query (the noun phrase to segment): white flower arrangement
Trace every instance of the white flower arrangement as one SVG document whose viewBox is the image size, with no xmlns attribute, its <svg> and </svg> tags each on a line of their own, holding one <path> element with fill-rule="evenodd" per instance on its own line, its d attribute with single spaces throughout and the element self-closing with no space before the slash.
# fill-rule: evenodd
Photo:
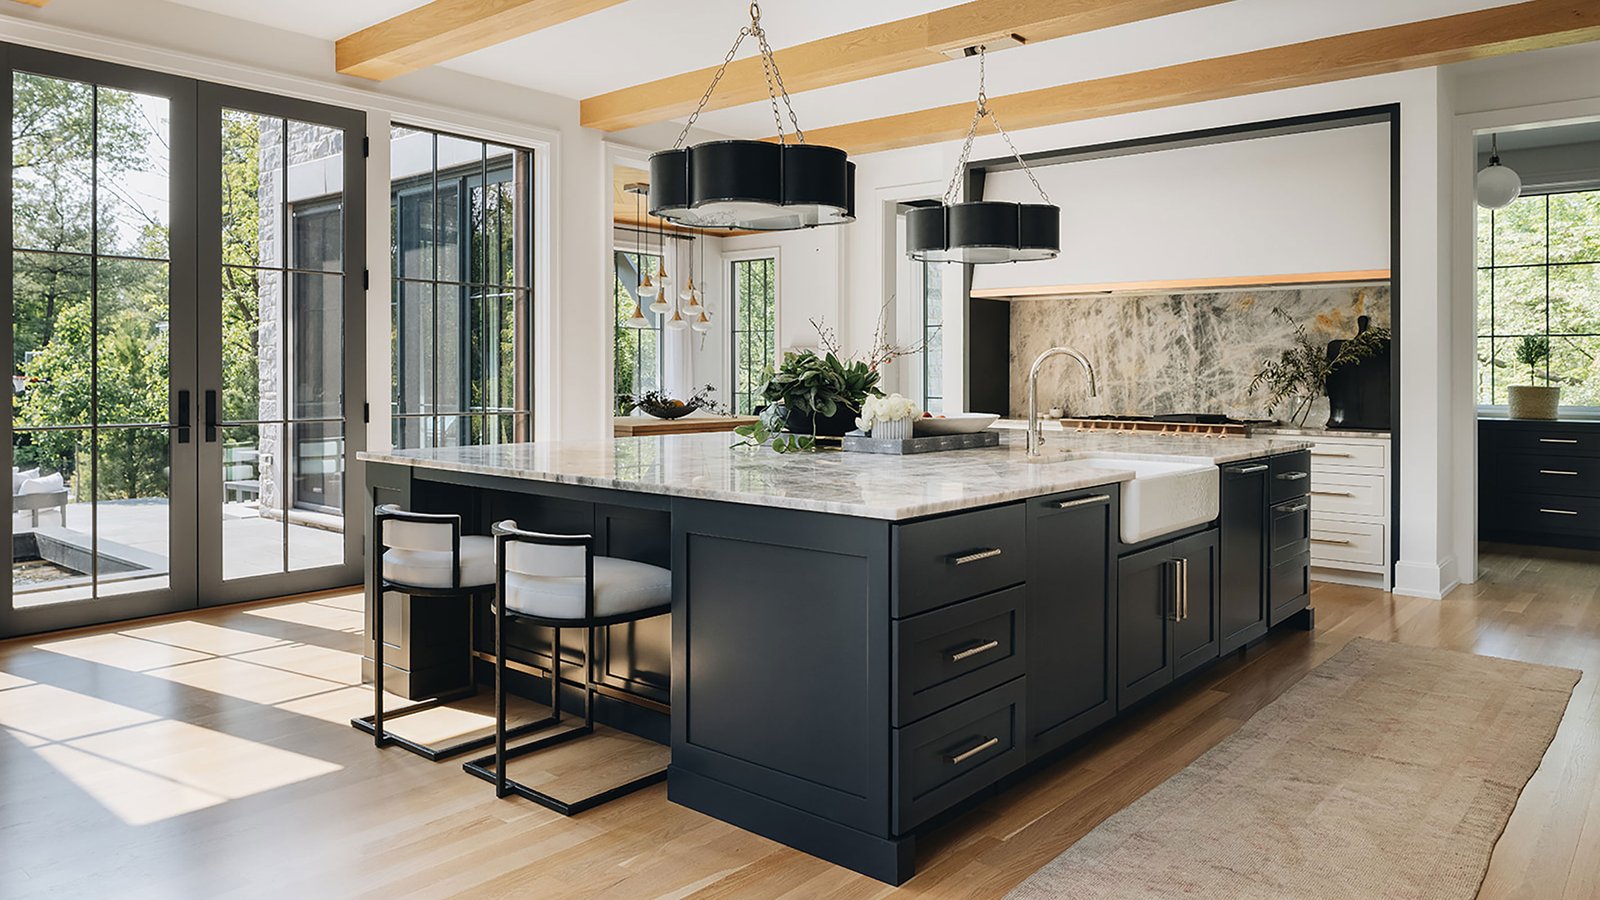
<svg viewBox="0 0 1600 900">
<path fill-rule="evenodd" d="M 857 428 L 869 432 L 875 437 L 904 440 L 910 438 L 912 421 L 921 413 L 919 406 L 913 401 L 895 392 L 887 397 L 874 397 L 869 395 L 862 403 L 860 415 L 856 421 Z"/>
</svg>

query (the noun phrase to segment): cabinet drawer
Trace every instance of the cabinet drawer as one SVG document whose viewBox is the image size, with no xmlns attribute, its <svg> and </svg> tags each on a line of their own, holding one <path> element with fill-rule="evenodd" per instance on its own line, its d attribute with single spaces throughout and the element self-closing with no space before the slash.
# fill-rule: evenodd
<svg viewBox="0 0 1600 900">
<path fill-rule="evenodd" d="M 1023 761 L 1025 678 L 1020 677 L 907 727 L 894 730 L 893 749 L 895 764 L 894 834 L 902 834 L 1017 769 Z"/>
<path fill-rule="evenodd" d="M 894 622 L 895 724 L 904 725 L 1021 675 L 1025 668 L 1024 627 L 1025 587 L 1018 586 Z"/>
<path fill-rule="evenodd" d="M 1600 536 L 1600 499 L 1563 496 L 1516 494 L 1505 498 L 1503 502 L 1511 528 L 1517 531 L 1533 533 L 1554 533 L 1585 536 Z"/>
<path fill-rule="evenodd" d="M 1309 551 L 1308 540 L 1310 536 L 1310 498 L 1301 497 L 1272 506 L 1269 515 L 1269 562 L 1274 565 L 1291 558 L 1303 555 Z"/>
<path fill-rule="evenodd" d="M 894 617 L 905 617 L 1023 582 L 1026 570 L 1026 510 L 1022 503 L 950 515 L 894 527 L 892 549 L 895 574 Z"/>
<path fill-rule="evenodd" d="M 1310 485 L 1311 461 L 1309 451 L 1300 451 L 1293 453 L 1279 455 L 1269 458 L 1270 469 L 1269 501 L 1275 503 L 1305 495 Z"/>
<path fill-rule="evenodd" d="M 1275 625 L 1307 606 L 1309 598 L 1309 575 L 1310 557 L 1306 555 L 1273 565 L 1269 576 L 1270 608 L 1270 624 Z"/>
<path fill-rule="evenodd" d="M 1310 491 L 1313 507 L 1317 513 L 1331 513 L 1380 517 L 1388 512 L 1385 500 L 1385 476 L 1323 472 L 1317 472 L 1312 474 Z"/>
<path fill-rule="evenodd" d="M 1600 458 L 1575 456 L 1559 457 L 1522 454 L 1502 457 L 1496 465 L 1496 477 L 1525 492 L 1564 496 L 1600 497 Z"/>
<path fill-rule="evenodd" d="M 1384 565 L 1388 547 L 1384 526 L 1376 523 L 1330 521 L 1319 518 L 1312 518 L 1310 545 L 1312 565 L 1325 565 L 1336 568 L 1341 564 Z"/>
<path fill-rule="evenodd" d="M 1336 467 L 1387 470 L 1388 445 L 1381 443 L 1339 443 L 1319 442 L 1310 450 L 1310 460 L 1316 468 Z"/>
<path fill-rule="evenodd" d="M 1600 456 L 1600 422 L 1593 426 L 1553 426 L 1531 425 L 1520 422 L 1504 426 L 1497 443 L 1509 452 L 1523 454 L 1567 456 Z"/>
</svg>

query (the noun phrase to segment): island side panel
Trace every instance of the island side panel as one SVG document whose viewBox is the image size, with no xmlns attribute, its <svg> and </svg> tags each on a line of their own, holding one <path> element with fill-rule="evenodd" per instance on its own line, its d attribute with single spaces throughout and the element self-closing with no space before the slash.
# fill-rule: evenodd
<svg viewBox="0 0 1600 900">
<path fill-rule="evenodd" d="M 908 865 L 910 842 L 890 840 L 890 522 L 746 505 L 686 500 L 673 505 L 673 752 L 668 794 L 673 800 L 809 852 L 890 881 Z"/>
</svg>

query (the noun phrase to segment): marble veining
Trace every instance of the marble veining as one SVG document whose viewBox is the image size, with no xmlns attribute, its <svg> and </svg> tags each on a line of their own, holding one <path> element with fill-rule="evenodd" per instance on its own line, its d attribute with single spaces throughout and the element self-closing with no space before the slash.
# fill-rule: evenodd
<svg viewBox="0 0 1600 900">
<path fill-rule="evenodd" d="M 1101 397 L 1090 399 L 1084 374 L 1073 364 L 1048 364 L 1039 378 L 1040 408 L 1059 406 L 1076 415 L 1123 414 L 1222 413 L 1241 418 L 1268 418 L 1264 394 L 1248 395 L 1248 384 L 1265 361 L 1276 357 L 1291 344 L 1292 326 L 1271 312 L 1281 307 L 1319 343 L 1356 333 L 1358 316 L 1370 315 L 1375 325 L 1386 326 L 1390 320 L 1390 290 L 1384 285 L 1157 295 L 1118 295 L 1013 301 L 1011 305 L 1010 416 L 1025 415 L 1028 367 L 1042 350 L 1062 344 L 1082 351 L 1096 368 Z M 1325 397 L 1313 406 L 1308 422 L 1326 421 L 1328 411 Z"/>
<path fill-rule="evenodd" d="M 902 456 L 835 451 L 782 455 L 765 448 L 734 447 L 729 434 L 689 434 L 620 438 L 612 440 L 543 442 L 450 448 L 362 452 L 358 457 L 364 461 L 566 484 L 892 520 L 901 520 L 1128 480 L 1135 474 L 1130 470 L 1072 461 L 1028 463 L 1020 435 L 1003 434 L 1000 447 Z M 1124 435 L 1052 436 L 1049 452 L 1159 459 L 1173 458 L 1218 463 L 1303 449 L 1311 444 L 1292 440 Z"/>
</svg>

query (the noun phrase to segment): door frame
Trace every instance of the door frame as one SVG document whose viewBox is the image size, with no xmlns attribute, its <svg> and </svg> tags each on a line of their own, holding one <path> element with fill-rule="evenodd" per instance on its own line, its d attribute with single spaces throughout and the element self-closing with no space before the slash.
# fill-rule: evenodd
<svg viewBox="0 0 1600 900">
<path fill-rule="evenodd" d="M 0 589 L 0 638 L 193 609 L 197 595 L 196 539 L 199 519 L 177 512 L 195 508 L 197 434 L 191 429 L 186 439 L 177 425 L 181 417 L 179 399 L 192 394 L 196 368 L 196 336 L 193 320 L 170 314 L 196 304 L 196 250 L 193 181 L 172 174 L 194 170 L 196 151 L 196 81 L 188 78 L 0 42 L 0 69 L 9 81 L 18 70 L 120 90 L 163 97 L 169 101 L 168 348 L 169 474 L 168 497 L 168 588 L 17 609 L 9 575 Z M 0 309 L 14 322 L 13 289 L 14 217 L 12 163 L 13 146 L 9 136 L 0 142 L 0 195 L 8 201 L 0 205 Z M 14 465 L 14 392 L 0 390 L 0 428 L 7 438 L 0 442 L 0 468 Z M 6 522 L 0 529 L 0 550 L 8 572 L 13 565 L 15 516 L 8 501 Z M 12 84 L 0 89 L 0 113 L 8 124 L 14 112 Z M 11 358 L 14 351 L 14 329 L 0 327 L 0 358 Z M 96 435 L 93 421 L 85 428 Z"/>
<path fill-rule="evenodd" d="M 343 130 L 343 286 L 344 562 L 340 565 L 223 580 L 222 574 L 224 547 L 221 528 L 198 528 L 198 606 L 207 607 L 357 584 L 362 581 L 365 480 L 357 455 L 365 449 L 367 436 L 366 307 L 367 253 L 366 115 L 361 111 L 239 88 L 202 82 L 198 86 L 198 297 L 218 297 L 222 276 L 220 210 L 221 200 L 221 113 L 226 108 L 336 128 Z M 198 521 L 221 523 L 223 499 L 221 441 L 206 441 L 204 391 L 221 391 L 222 358 L 220 304 L 203 301 L 197 305 L 195 323 L 198 334 L 219 336 L 198 358 L 196 437 L 198 468 Z M 288 419 L 287 397 L 279 401 Z"/>
</svg>

